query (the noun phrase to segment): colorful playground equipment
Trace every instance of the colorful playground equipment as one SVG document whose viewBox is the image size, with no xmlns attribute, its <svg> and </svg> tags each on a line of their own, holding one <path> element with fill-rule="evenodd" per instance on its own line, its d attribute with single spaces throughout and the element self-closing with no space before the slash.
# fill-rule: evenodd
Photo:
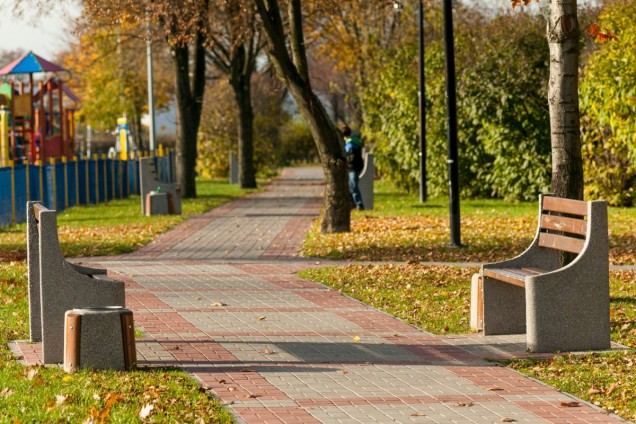
<svg viewBox="0 0 636 424">
<path fill-rule="evenodd" d="M 79 107 L 80 101 L 56 74 L 70 74 L 67 70 L 29 51 L 0 70 L 0 77 L 4 79 L 0 84 L 0 166 L 7 166 L 10 160 L 19 163 L 30 163 L 45 162 L 50 158 L 72 157 L 74 153 L 74 111 Z M 34 82 L 33 73 L 45 73 L 45 78 Z M 17 75 L 28 75 L 28 82 L 19 79 Z"/>
</svg>

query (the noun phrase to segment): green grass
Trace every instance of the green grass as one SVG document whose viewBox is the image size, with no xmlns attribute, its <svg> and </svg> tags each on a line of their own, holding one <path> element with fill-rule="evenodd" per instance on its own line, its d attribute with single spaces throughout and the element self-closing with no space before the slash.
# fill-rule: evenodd
<svg viewBox="0 0 636 424">
<path fill-rule="evenodd" d="M 497 200 L 462 200 L 461 205 L 461 238 L 464 248 L 449 247 L 450 237 L 448 199 L 433 199 L 423 204 L 419 202 L 417 197 L 400 192 L 388 184 L 378 183 L 376 192 L 374 211 L 353 211 L 351 233 L 321 234 L 318 221 L 314 224 L 303 246 L 303 253 L 307 256 L 333 259 L 383 261 L 387 260 L 408 261 L 490 262 L 513 257 L 525 250 L 535 235 L 537 223 L 537 202 L 516 203 Z M 636 264 L 636 234 L 633 230 L 636 226 L 636 208 L 609 208 L 610 260 L 611 264 Z"/>
<path fill-rule="evenodd" d="M 231 423 L 233 418 L 186 373 L 171 369 L 147 369 L 127 372 L 83 370 L 70 376 L 57 367 L 26 367 L 16 362 L 6 346 L 9 341 L 28 339 L 28 302 L 25 224 L 0 229 L 0 300 L 4 305 L 0 312 L 0 422 L 103 422 L 159 422 L 208 422 Z M 189 216 L 199 214 L 241 195 L 246 192 L 235 186 L 219 181 L 197 181 L 198 198 L 183 200 L 183 216 L 142 216 L 139 197 L 112 201 L 105 205 L 70 208 L 58 216 L 59 235 L 63 252 L 66 257 L 113 255 L 131 252 L 150 242 L 155 236 L 168 230 Z M 148 405 L 154 406 L 147 419 L 139 418 L 140 409 Z"/>
<path fill-rule="evenodd" d="M 469 246 L 462 248 L 449 248 L 448 205 L 447 199 L 435 199 L 420 205 L 416 196 L 403 194 L 386 184 L 378 184 L 376 188 L 375 211 L 354 212 L 352 216 L 352 232 L 343 234 L 320 234 L 317 224 L 312 229 L 303 248 L 305 255 L 352 260 L 399 261 L 403 263 L 376 265 L 348 265 L 344 267 L 313 268 L 302 272 L 303 277 L 325 284 L 427 331 L 438 334 L 470 332 L 468 320 L 470 303 L 470 277 L 478 268 L 419 265 L 419 261 L 465 261 L 490 262 L 511 257 L 523 251 L 532 240 L 537 224 L 537 203 L 513 203 L 496 200 L 476 200 L 462 201 L 462 241 Z M 548 360 L 522 360 L 509 362 L 508 366 L 604 408 L 627 419 L 636 419 L 636 351 L 606 354 L 568 355 Z M 610 271 L 611 337 L 614 341 L 636 349 L 636 271 Z M 609 208 L 610 260 L 612 264 L 636 264 L 636 208 Z"/>
<path fill-rule="evenodd" d="M 478 268 L 438 267 L 410 264 L 395 264 L 393 265 L 350 265 L 343 267 L 312 268 L 299 273 L 303 277 L 327 285 L 343 293 L 419 327 L 436 334 L 455 333 L 466 333 L 470 331 L 468 318 L 470 309 L 470 277 Z"/>
</svg>

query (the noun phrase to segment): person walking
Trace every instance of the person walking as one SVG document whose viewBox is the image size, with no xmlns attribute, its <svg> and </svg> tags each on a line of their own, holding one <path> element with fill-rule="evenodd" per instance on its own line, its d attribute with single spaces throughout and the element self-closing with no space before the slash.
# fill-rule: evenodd
<svg viewBox="0 0 636 424">
<path fill-rule="evenodd" d="M 360 137 L 354 134 L 350 127 L 345 126 L 342 132 L 345 142 L 345 154 L 347 162 L 348 178 L 349 187 L 353 206 L 358 210 L 364 210 L 364 206 L 361 193 L 359 187 L 359 178 L 364 166 L 364 161 L 362 157 L 362 141 Z"/>
</svg>

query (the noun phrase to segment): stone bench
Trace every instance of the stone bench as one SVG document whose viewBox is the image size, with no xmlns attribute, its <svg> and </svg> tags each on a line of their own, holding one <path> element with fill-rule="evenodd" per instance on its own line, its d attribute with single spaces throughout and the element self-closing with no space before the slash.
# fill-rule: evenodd
<svg viewBox="0 0 636 424">
<path fill-rule="evenodd" d="M 136 368 L 136 357 L 133 316 L 132 311 L 121 307 L 102 307 L 100 308 L 85 308 L 69 310 L 65 315 L 64 342 L 64 368 L 66 372 L 74 372 L 81 368 L 127 370 Z"/>
<path fill-rule="evenodd" d="M 606 201 L 591 201 L 587 202 L 542 195 L 539 200 L 539 222 L 535 237 L 529 248 L 520 255 L 510 260 L 483 265 L 480 274 L 473 278 L 471 309 L 471 324 L 482 329 L 485 335 L 526 333 L 528 349 L 533 352 L 581 351 L 606 349 L 610 347 L 608 238 L 607 205 Z M 564 265 L 563 257 L 574 257 Z"/>
<path fill-rule="evenodd" d="M 140 192 L 142 204 L 142 213 L 146 214 L 154 209 L 145 204 L 149 201 L 149 196 L 152 191 L 166 193 L 169 214 L 173 214 L 180 215 L 182 211 L 181 204 L 181 189 L 179 184 L 166 183 L 159 180 L 155 166 L 154 158 L 149 157 L 139 159 L 140 187 Z"/>
<path fill-rule="evenodd" d="M 229 156 L 229 184 L 234 185 L 239 184 L 239 165 L 235 151 L 230 151 Z"/>
<path fill-rule="evenodd" d="M 62 254 L 58 236 L 56 211 L 48 209 L 39 202 L 27 202 L 27 250 L 30 326 L 31 342 L 42 342 L 43 354 L 43 363 L 48 364 L 63 363 L 64 319 L 66 311 L 76 308 L 103 306 L 125 306 L 125 290 L 123 282 L 108 279 L 105 270 L 77 265 L 66 261 Z"/>
</svg>

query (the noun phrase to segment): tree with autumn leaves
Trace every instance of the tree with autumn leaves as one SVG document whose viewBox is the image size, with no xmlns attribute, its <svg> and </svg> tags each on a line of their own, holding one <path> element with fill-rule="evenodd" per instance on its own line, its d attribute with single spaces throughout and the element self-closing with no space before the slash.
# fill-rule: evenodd
<svg viewBox="0 0 636 424">
<path fill-rule="evenodd" d="M 89 123 L 94 130 L 111 132 L 120 116 L 126 113 L 136 147 L 141 150 L 147 150 L 149 145 L 143 134 L 141 120 L 148 107 L 146 84 L 147 79 L 145 50 L 146 51 L 145 29 L 133 27 L 122 27 L 116 32 L 97 27 L 90 27 L 85 30 L 77 42 L 62 54 L 62 62 L 64 67 L 72 72 L 73 78 L 67 82 L 82 100 L 82 106 L 78 111 L 77 116 L 81 122 Z M 172 83 L 173 79 L 165 71 L 165 55 L 160 55 L 161 50 L 155 52 L 156 74 L 155 83 L 155 103 L 158 109 L 165 107 L 170 101 Z"/>
<path fill-rule="evenodd" d="M 351 43 L 351 51 L 359 53 L 359 58 L 373 65 L 375 45 L 370 46 L 368 41 L 382 39 L 393 35 L 392 30 L 399 21 L 399 8 L 387 7 L 384 1 L 382 12 L 372 11 L 378 31 L 373 33 L 356 19 L 355 12 L 360 10 L 358 2 L 325 0 L 304 1 L 245 0 L 245 5 L 255 8 L 268 43 L 268 54 L 273 67 L 296 101 L 301 115 L 307 120 L 320 154 L 327 181 L 325 201 L 325 219 L 322 227 L 325 232 L 346 231 L 349 227 L 348 197 L 345 180 L 340 135 L 314 90 L 309 77 L 308 41 L 318 42 L 316 37 L 322 28 L 327 36 L 329 27 L 340 28 L 343 40 Z M 172 2 L 161 1 L 139 4 L 130 0 L 107 1 L 93 0 L 85 2 L 90 18 L 107 20 L 114 24 L 123 19 L 132 19 L 140 22 L 147 18 L 161 29 L 163 37 L 168 41 L 174 59 L 181 133 L 179 139 L 179 178 L 187 194 L 197 194 L 192 191 L 196 158 L 196 131 L 200 119 L 201 97 L 204 89 L 205 53 L 209 54 L 218 32 L 210 22 L 222 15 L 215 6 L 244 4 L 237 0 L 180 2 L 177 8 Z M 551 73 L 549 95 L 553 163 L 552 170 L 554 192 L 564 197 L 582 198 L 583 190 L 577 90 L 578 78 L 578 43 L 580 39 L 576 0 L 551 1 L 547 36 L 551 57 Z M 362 87 L 378 68 L 370 67 L 356 69 L 356 82 Z M 309 21 L 313 26 L 310 39 L 306 41 L 304 25 Z M 338 22 L 327 17 L 340 11 L 345 13 Z M 599 27 L 595 35 L 606 36 L 611 34 Z M 531 1 L 511 0 L 513 6 Z M 347 26 L 346 13 L 355 22 Z M 233 34 L 241 34 L 240 26 L 236 26 Z M 236 86 L 245 87 L 246 79 Z M 240 45 L 238 41 L 227 46 Z M 342 58 L 332 56 L 337 62 Z"/>
</svg>

